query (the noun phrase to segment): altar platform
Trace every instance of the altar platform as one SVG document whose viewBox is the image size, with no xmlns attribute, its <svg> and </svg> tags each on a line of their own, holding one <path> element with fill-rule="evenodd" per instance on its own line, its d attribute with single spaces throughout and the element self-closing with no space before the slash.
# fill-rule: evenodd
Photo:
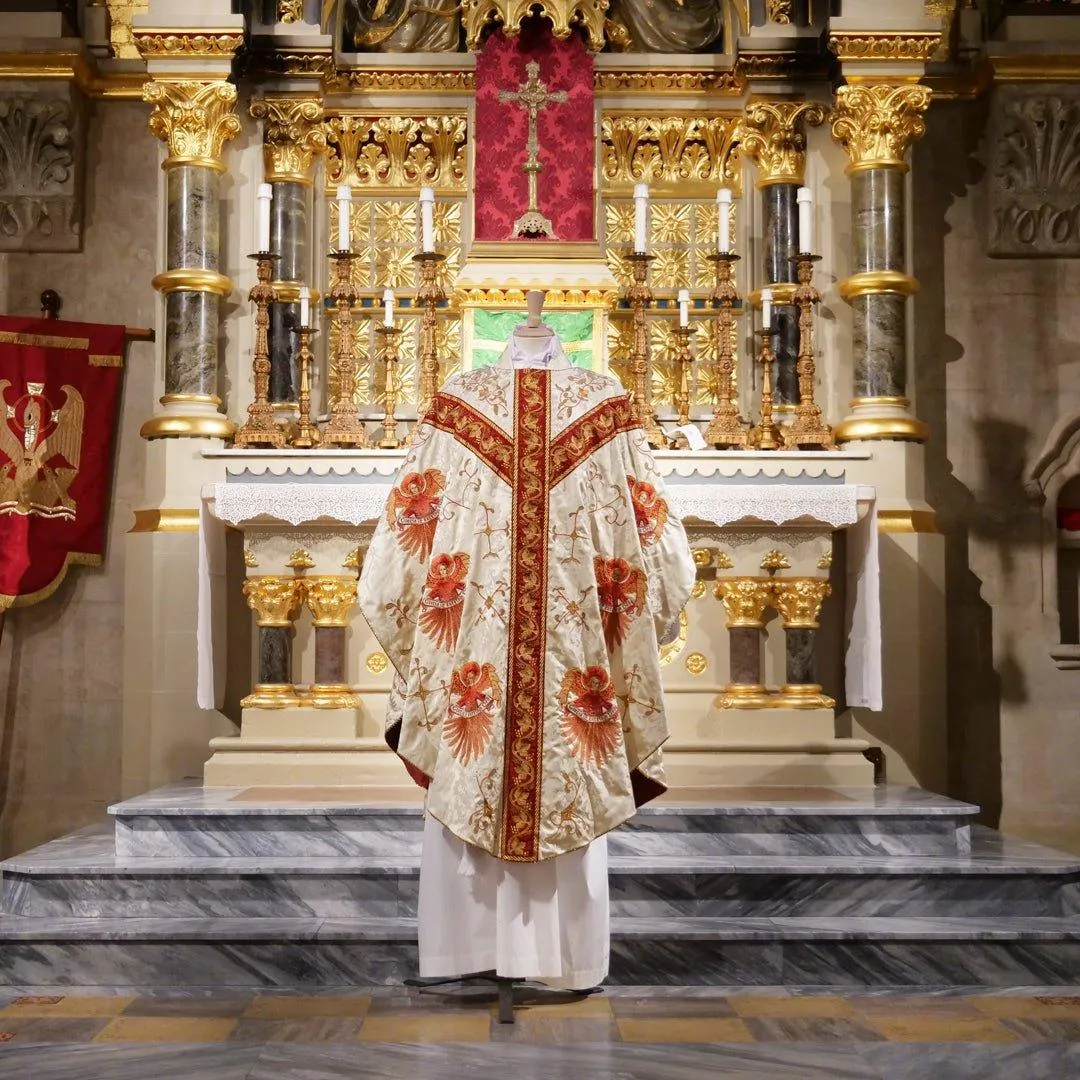
<svg viewBox="0 0 1080 1080">
<path fill-rule="evenodd" d="M 658 801 L 609 836 L 612 928 L 611 984 L 824 987 L 1010 987 L 1080 985 L 1080 859 L 1016 840 L 974 824 L 977 807 L 911 788 L 821 787 L 698 788 Z M 328 989 L 398 984 L 417 973 L 415 920 L 421 829 L 419 793 L 344 789 L 206 789 L 192 780 L 112 806 L 109 822 L 72 834 L 3 863 L 0 974 L 6 985 L 144 988 L 180 985 L 211 988 Z"/>
</svg>

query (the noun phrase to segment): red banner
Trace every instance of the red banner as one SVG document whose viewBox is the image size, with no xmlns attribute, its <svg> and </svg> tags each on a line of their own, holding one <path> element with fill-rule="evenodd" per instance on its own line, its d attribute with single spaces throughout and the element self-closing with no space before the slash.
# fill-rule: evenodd
<svg viewBox="0 0 1080 1080">
<path fill-rule="evenodd" d="M 60 584 L 70 563 L 99 564 L 104 554 L 110 488 L 126 335 L 124 327 L 31 318 L 0 317 L 0 607 L 32 604 L 49 596 Z"/>
<path fill-rule="evenodd" d="M 594 210 L 595 131 L 592 57 L 578 36 L 558 42 L 540 20 L 531 20 L 512 38 L 498 30 L 488 38 L 476 62 L 476 95 L 474 203 L 475 240 L 481 241 L 509 241 L 515 223 L 529 208 L 529 180 L 523 168 L 528 155 L 529 111 L 519 100 L 507 100 L 505 95 L 520 95 L 529 77 L 527 66 L 531 61 L 539 64 L 538 76 L 545 102 L 536 112 L 536 138 L 541 168 L 537 177 L 537 210 L 551 221 L 556 241 L 589 241 L 595 239 Z"/>
</svg>

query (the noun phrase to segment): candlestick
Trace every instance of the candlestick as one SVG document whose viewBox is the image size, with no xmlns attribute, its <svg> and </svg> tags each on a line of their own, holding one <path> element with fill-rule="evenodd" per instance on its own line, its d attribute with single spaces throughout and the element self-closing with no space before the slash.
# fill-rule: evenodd
<svg viewBox="0 0 1080 1080">
<path fill-rule="evenodd" d="M 705 433 L 706 442 L 720 449 L 745 448 L 748 444 L 748 424 L 741 416 L 734 400 L 734 374 L 735 366 L 734 339 L 736 323 L 734 309 L 740 298 L 733 280 L 735 264 L 740 257 L 727 251 L 709 256 L 715 265 L 715 282 L 709 299 L 716 310 L 714 330 L 716 338 L 716 388 L 717 402 L 714 413 Z"/>
<path fill-rule="evenodd" d="M 809 187 L 799 187 L 797 191 L 798 217 L 798 252 L 807 253 L 813 251 L 813 214 L 812 195 Z"/>
<path fill-rule="evenodd" d="M 762 313 L 762 328 L 767 330 L 772 328 L 772 307 L 773 293 L 771 289 L 764 287 L 761 291 Z"/>
<path fill-rule="evenodd" d="M 387 288 L 383 290 L 384 321 L 384 326 L 391 327 L 394 325 L 394 319 L 395 299 L 393 289 Z"/>
<path fill-rule="evenodd" d="M 814 306 L 821 301 L 821 295 L 812 284 L 813 265 L 821 256 L 802 252 L 797 257 L 796 264 L 799 283 L 793 294 L 793 302 L 799 307 L 799 349 L 796 367 L 799 385 L 799 404 L 795 406 L 792 422 L 782 429 L 783 440 L 786 447 L 833 449 L 835 445 L 834 430 L 823 421 L 821 408 L 815 401 L 815 384 Z"/>
<path fill-rule="evenodd" d="M 352 281 L 352 263 L 358 256 L 343 250 L 330 254 L 336 269 L 329 295 L 336 302 L 333 319 L 336 332 L 336 347 L 332 365 L 332 380 L 335 385 L 330 406 L 330 416 L 323 433 L 323 445 L 364 448 L 370 445 L 355 399 L 357 375 L 355 356 L 355 329 L 353 324 L 352 307 L 357 301 L 357 293 Z"/>
<path fill-rule="evenodd" d="M 632 267 L 633 281 L 627 291 L 627 300 L 633 312 L 633 333 L 631 355 L 633 380 L 632 405 L 636 417 L 642 425 L 649 445 L 653 447 L 665 446 L 665 438 L 657 423 L 651 403 L 651 396 L 649 384 L 649 369 L 650 349 L 646 310 L 654 297 L 647 283 L 648 267 L 655 256 L 636 252 L 626 256 Z"/>
<path fill-rule="evenodd" d="M 311 344 L 312 337 L 317 331 L 311 326 L 302 321 L 301 325 L 293 330 L 298 336 L 297 356 L 299 369 L 299 391 L 298 395 L 299 417 L 297 427 L 290 441 L 291 446 L 300 449 L 309 449 L 318 445 L 321 440 L 320 433 L 312 420 L 311 405 L 312 372 L 314 360 Z"/>
<path fill-rule="evenodd" d="M 397 435 L 396 408 L 400 391 L 397 372 L 399 357 L 399 346 L 402 329 L 389 324 L 385 324 L 375 328 L 381 339 L 381 349 L 384 365 L 384 389 L 382 397 L 384 412 L 382 423 L 383 433 L 377 444 L 380 449 L 396 449 L 402 444 Z"/>
<path fill-rule="evenodd" d="M 417 425 L 423 417 L 438 390 L 439 374 L 439 363 L 437 349 L 437 304 L 445 299 L 445 293 L 437 279 L 438 267 L 446 257 L 431 250 L 413 256 L 420 275 L 420 280 L 416 295 L 416 302 L 423 307 L 418 344 L 419 374 L 419 399 L 417 411 Z"/>
<path fill-rule="evenodd" d="M 677 327 L 675 331 L 678 341 L 676 353 L 676 362 L 678 370 L 678 388 L 675 395 L 675 402 L 678 414 L 677 425 L 681 427 L 690 424 L 691 377 L 692 373 L 693 356 L 690 344 L 696 328 L 691 328 L 687 322 Z M 673 447 L 678 440 L 684 440 L 686 436 L 676 436 L 671 443 Z"/>
<path fill-rule="evenodd" d="M 719 254 L 730 254 L 730 220 L 732 208 L 732 190 L 721 187 L 717 193 L 718 224 L 717 249 Z"/>
<path fill-rule="evenodd" d="M 648 199 L 649 191 L 648 184 L 637 184 L 634 189 L 635 211 L 635 233 L 634 250 L 635 254 L 645 254 L 647 249 Z"/>
<path fill-rule="evenodd" d="M 276 299 L 276 291 L 271 283 L 274 265 L 280 256 L 262 251 L 248 256 L 256 261 L 257 281 L 249 293 L 249 299 L 255 306 L 255 337 L 252 350 L 252 366 L 255 398 L 248 408 L 248 419 L 234 436 L 234 446 L 238 448 L 253 447 L 282 448 L 286 441 L 285 434 L 277 422 L 274 409 L 268 400 L 270 367 L 268 338 L 269 306 Z"/>
<path fill-rule="evenodd" d="M 760 408 L 760 422 L 750 431 L 750 444 L 756 448 L 763 450 L 774 450 L 779 448 L 781 444 L 780 432 L 773 418 L 772 364 L 776 361 L 772 345 L 772 338 L 775 331 L 770 327 L 765 327 L 756 333 L 761 341 L 759 361 L 762 366 L 762 386 Z"/>
<path fill-rule="evenodd" d="M 689 326 L 689 316 L 690 294 L 688 289 L 680 289 L 677 296 L 679 308 L 679 327 L 684 328 Z"/>
<path fill-rule="evenodd" d="M 310 308 L 311 292 L 309 287 L 305 285 L 300 287 L 299 292 L 299 323 L 302 328 L 306 328 L 310 326 Z"/>
<path fill-rule="evenodd" d="M 256 247 L 258 252 L 268 252 L 270 248 L 270 233 L 271 203 L 273 194 L 271 185 L 267 183 L 261 183 L 258 188 L 256 204 L 257 213 L 256 236 Z"/>
<path fill-rule="evenodd" d="M 349 252 L 351 245 L 351 188 L 347 185 L 339 185 L 337 189 L 338 225 L 338 250 L 342 252 Z"/>
<path fill-rule="evenodd" d="M 434 251 L 434 231 L 433 212 L 435 195 L 432 187 L 422 187 L 420 191 L 421 231 L 421 251 L 425 253 Z"/>
</svg>

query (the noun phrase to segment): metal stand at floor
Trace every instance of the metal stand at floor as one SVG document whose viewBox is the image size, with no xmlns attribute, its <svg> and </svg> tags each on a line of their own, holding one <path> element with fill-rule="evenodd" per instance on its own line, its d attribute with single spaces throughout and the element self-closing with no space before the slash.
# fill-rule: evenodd
<svg viewBox="0 0 1080 1080">
<path fill-rule="evenodd" d="M 425 979 L 421 978 L 404 980 L 404 986 L 422 990 L 456 984 L 483 983 L 495 985 L 497 992 L 498 1017 L 500 1024 L 515 1024 L 514 1006 L 515 1002 L 515 989 L 526 986 L 526 980 L 516 979 L 499 976 L 493 972 L 484 972 L 457 977 Z M 558 993 L 567 993 L 576 998 L 584 998 L 603 991 L 601 987 L 596 987 L 583 990 L 558 991 Z"/>
</svg>

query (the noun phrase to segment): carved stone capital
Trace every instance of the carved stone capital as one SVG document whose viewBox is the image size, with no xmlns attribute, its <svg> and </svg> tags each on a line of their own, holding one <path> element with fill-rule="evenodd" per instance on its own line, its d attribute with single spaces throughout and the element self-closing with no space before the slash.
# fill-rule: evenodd
<svg viewBox="0 0 1080 1080">
<path fill-rule="evenodd" d="M 831 119 L 832 136 L 847 153 L 851 163 L 848 172 L 877 168 L 907 169 L 905 157 L 912 143 L 922 137 L 925 132 L 924 114 L 930 102 L 931 92 L 929 88 L 915 83 L 890 84 L 889 83 L 844 85 L 837 90 L 836 102 Z"/>
<path fill-rule="evenodd" d="M 764 614 L 772 599 L 771 582 L 753 578 L 718 578 L 716 584 L 716 595 L 724 603 L 728 628 L 747 627 L 761 627 Z"/>
<path fill-rule="evenodd" d="M 243 594 L 250 608 L 255 612 L 257 625 L 263 627 L 286 627 L 290 626 L 303 599 L 305 582 L 301 578 L 277 575 L 260 575 L 247 577 L 242 586 Z"/>
<path fill-rule="evenodd" d="M 353 576 L 317 576 L 305 580 L 304 599 L 313 616 L 316 627 L 343 627 L 349 625 L 349 613 L 357 598 L 357 578 Z"/>
<path fill-rule="evenodd" d="M 772 602 L 782 617 L 785 628 L 817 628 L 821 607 L 824 601 L 831 593 L 831 586 L 827 580 L 822 578 L 788 578 L 775 580 L 772 584 Z"/>
<path fill-rule="evenodd" d="M 251 117 L 264 122 L 263 133 L 265 178 L 268 182 L 289 181 L 307 184 L 311 182 L 311 168 L 316 155 L 323 153 L 327 146 L 322 103 L 314 98 L 265 97 L 253 100 L 248 108 Z"/>
<path fill-rule="evenodd" d="M 742 151 L 754 161 L 759 173 L 758 187 L 782 183 L 801 184 L 804 176 L 806 148 L 805 125 L 820 126 L 827 116 L 824 107 L 816 102 L 778 100 L 750 102 L 739 128 L 739 138 Z"/>
<path fill-rule="evenodd" d="M 153 80 L 144 86 L 142 99 L 153 106 L 149 121 L 151 133 L 167 144 L 170 154 L 164 165 L 193 164 L 224 172 L 223 156 L 224 143 L 240 134 L 241 124 L 234 111 L 237 95 L 236 86 L 223 80 L 204 81 L 184 80 Z"/>
</svg>

